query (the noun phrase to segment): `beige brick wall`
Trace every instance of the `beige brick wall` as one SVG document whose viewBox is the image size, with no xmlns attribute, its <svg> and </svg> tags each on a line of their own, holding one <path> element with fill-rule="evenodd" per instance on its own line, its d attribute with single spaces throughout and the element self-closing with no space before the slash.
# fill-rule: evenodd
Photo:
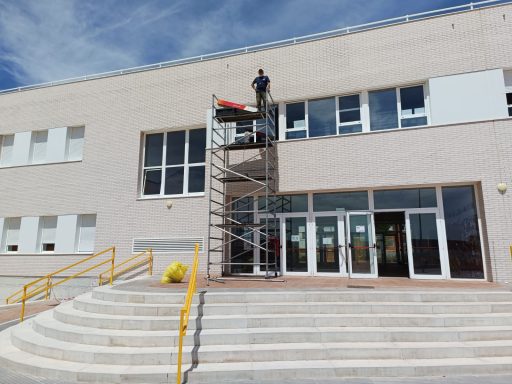
<svg viewBox="0 0 512 384">
<path fill-rule="evenodd" d="M 273 94 L 276 100 L 294 100 L 420 82 L 431 77 L 494 68 L 512 68 L 512 6 L 500 6 L 279 48 L 181 66 L 4 95 L 0 95 L 0 134 L 82 124 L 86 126 L 83 162 L 0 169 L 0 217 L 97 213 L 96 246 L 98 250 L 116 243 L 121 258 L 129 255 L 133 237 L 207 236 L 207 197 L 174 198 L 174 207 L 168 211 L 164 200 L 138 200 L 141 132 L 155 130 L 205 126 L 205 111 L 210 106 L 212 93 L 241 102 L 251 102 L 253 95 L 249 87 L 258 67 L 264 67 L 272 80 Z M 286 191 L 356 188 L 434 183 L 481 182 L 494 277 L 501 280 L 512 279 L 512 267 L 505 248 L 512 237 L 510 193 L 502 196 L 495 191 L 497 182 L 510 179 L 512 161 L 510 120 L 420 129 L 366 134 L 347 137 L 315 139 L 279 144 L 280 189 Z M 70 261 L 75 257 L 0 256 L 0 275 L 35 274 L 49 271 Z M 172 260 L 174 256 L 157 256 L 157 270 Z M 393 164 L 383 170 L 382 164 Z"/>
</svg>

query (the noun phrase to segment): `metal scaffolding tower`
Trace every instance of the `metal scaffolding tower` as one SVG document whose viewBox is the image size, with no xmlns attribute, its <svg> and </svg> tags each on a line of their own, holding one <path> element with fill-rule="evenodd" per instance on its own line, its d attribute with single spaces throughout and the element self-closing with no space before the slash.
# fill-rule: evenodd
<svg viewBox="0 0 512 384">
<path fill-rule="evenodd" d="M 222 280 L 221 276 L 214 279 L 210 276 L 212 266 L 221 265 L 222 276 L 244 272 L 251 274 L 258 272 L 265 272 L 265 279 L 278 276 L 279 241 L 276 235 L 277 216 L 276 218 L 277 134 L 276 129 L 277 107 L 268 91 L 263 108 L 254 113 L 237 108 L 225 108 L 219 106 L 219 99 L 213 94 L 210 140 L 209 223 L 207 280 Z"/>
</svg>

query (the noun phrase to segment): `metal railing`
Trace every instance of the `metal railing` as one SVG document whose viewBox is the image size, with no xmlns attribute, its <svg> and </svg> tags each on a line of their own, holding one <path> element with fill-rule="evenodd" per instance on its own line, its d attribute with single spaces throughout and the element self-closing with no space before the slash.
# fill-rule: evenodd
<svg viewBox="0 0 512 384">
<path fill-rule="evenodd" d="M 114 272 L 112 273 L 111 268 L 99 274 L 98 278 L 99 280 L 99 286 L 103 285 L 103 276 L 111 272 L 113 280 L 118 277 L 118 276 L 134 269 L 138 267 L 147 263 L 148 265 L 148 275 L 151 276 L 153 272 L 153 255 L 152 250 L 153 249 L 149 248 L 144 251 L 137 254 L 118 264 L 114 266 Z M 143 259 L 120 270 L 116 272 L 115 270 L 121 267 L 126 265 L 132 261 L 142 257 Z"/>
<path fill-rule="evenodd" d="M 92 270 L 109 263 L 111 264 L 110 275 L 110 283 L 112 285 L 115 260 L 115 248 L 114 246 L 60 269 L 35 280 L 27 284 L 20 290 L 9 296 L 6 300 L 6 304 L 22 303 L 20 317 L 20 322 L 23 321 L 25 313 L 26 301 L 31 298 L 39 295 L 45 292 L 45 300 L 49 299 L 51 289 L 68 281 L 84 274 Z M 53 283 L 52 278 L 61 273 L 79 265 L 111 252 L 111 256 L 106 260 L 94 265 L 54 283 Z M 37 284 L 42 282 L 42 284 Z"/>
<path fill-rule="evenodd" d="M 183 338 L 186 334 L 188 326 L 191 304 L 196 290 L 197 276 L 197 272 L 199 261 L 198 252 L 199 254 L 199 244 L 196 244 L 192 270 L 190 276 L 190 278 L 184 304 L 180 311 L 179 339 L 179 345 L 177 361 L 177 376 L 176 380 L 177 384 L 181 384 L 182 353 L 183 345 Z"/>
<path fill-rule="evenodd" d="M 4 90 L 0 90 L 0 94 L 4 94 L 59 85 L 108 77 L 169 67 L 203 61 L 221 58 L 245 53 L 258 51 L 317 40 L 332 37 L 403 23 L 466 11 L 498 5 L 511 4 L 512 0 L 485 0 L 439 9 L 381 20 L 308 35 L 280 40 L 272 42 L 255 45 L 212 53 L 175 60 L 111 71 L 60 80 L 13 88 Z"/>
</svg>

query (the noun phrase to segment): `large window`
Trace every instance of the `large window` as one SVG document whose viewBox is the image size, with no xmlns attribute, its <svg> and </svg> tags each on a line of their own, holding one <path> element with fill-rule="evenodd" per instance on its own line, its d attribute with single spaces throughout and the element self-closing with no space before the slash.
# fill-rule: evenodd
<svg viewBox="0 0 512 384">
<path fill-rule="evenodd" d="M 316 137 L 332 135 L 336 135 L 336 112 L 335 97 L 327 98 L 312 100 L 308 100 L 308 125 L 309 137 Z"/>
<path fill-rule="evenodd" d="M 280 195 L 276 197 L 275 209 L 277 213 L 308 212 L 308 198 L 306 194 L 301 194 L 299 195 Z M 264 197 L 258 197 L 258 211 L 265 211 L 266 202 Z M 269 198 L 269 206 L 273 205 L 274 198 L 271 195 Z"/>
<path fill-rule="evenodd" d="M 388 89 L 369 92 L 370 127 L 371 131 L 399 128 L 397 106 L 397 97 L 395 88 Z"/>
<path fill-rule="evenodd" d="M 8 166 L 11 164 L 12 158 L 13 149 L 14 141 L 14 135 L 3 135 L 5 136 L 0 136 L 0 166 Z"/>
<path fill-rule="evenodd" d="M 362 125 L 360 100 L 360 96 L 358 93 L 357 95 L 343 96 L 338 98 L 339 118 L 339 124 L 338 133 L 341 134 L 353 133 L 362 131 Z"/>
<path fill-rule="evenodd" d="M 455 187 L 443 187 L 442 189 L 445 223 L 451 278 L 484 278 L 483 263 L 475 195 L 473 186 L 459 186 Z"/>
<path fill-rule="evenodd" d="M 437 206 L 437 202 L 435 188 L 422 188 L 420 189 L 408 189 L 386 190 L 374 191 L 374 203 L 375 209 L 394 209 L 429 208 Z"/>
<path fill-rule="evenodd" d="M 30 152 L 30 164 L 40 164 L 46 162 L 47 147 L 48 135 L 48 130 L 42 131 L 36 131 L 32 132 L 32 136 Z"/>
<path fill-rule="evenodd" d="M 306 115 L 306 102 L 299 102 L 297 103 L 291 103 L 286 105 L 286 139 L 307 138 Z"/>
<path fill-rule="evenodd" d="M 401 127 L 409 127 L 427 125 L 427 120 L 425 106 L 425 101 L 423 85 L 404 88 L 400 88 L 401 121 Z"/>
<path fill-rule="evenodd" d="M 206 139 L 206 129 L 195 129 L 183 131 L 176 131 L 145 135 L 142 193 L 144 196 L 159 195 L 165 196 L 172 195 L 186 195 L 204 192 Z"/>
<path fill-rule="evenodd" d="M 358 191 L 354 192 L 340 192 L 328 193 L 314 194 L 313 199 L 314 211 L 318 212 L 323 211 L 358 210 L 368 210 L 369 207 L 368 202 L 368 195 L 367 191 Z"/>
</svg>

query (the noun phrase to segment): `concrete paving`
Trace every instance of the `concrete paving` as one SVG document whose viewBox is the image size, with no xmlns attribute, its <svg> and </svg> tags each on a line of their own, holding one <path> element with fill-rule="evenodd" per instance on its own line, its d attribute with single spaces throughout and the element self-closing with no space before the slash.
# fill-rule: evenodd
<svg viewBox="0 0 512 384">
<path fill-rule="evenodd" d="M 332 384 L 508 384 L 512 383 L 512 375 L 493 375 L 491 376 L 470 376 L 448 377 L 414 378 L 404 378 L 374 379 L 370 378 L 366 379 L 340 379 L 330 380 L 326 379 L 318 380 L 300 380 L 296 379 L 292 380 L 266 381 L 242 381 L 232 382 L 232 384 Z M 0 367 L 0 384 L 77 384 L 71 382 L 59 381 L 51 379 L 40 378 L 11 371 Z"/>
</svg>

